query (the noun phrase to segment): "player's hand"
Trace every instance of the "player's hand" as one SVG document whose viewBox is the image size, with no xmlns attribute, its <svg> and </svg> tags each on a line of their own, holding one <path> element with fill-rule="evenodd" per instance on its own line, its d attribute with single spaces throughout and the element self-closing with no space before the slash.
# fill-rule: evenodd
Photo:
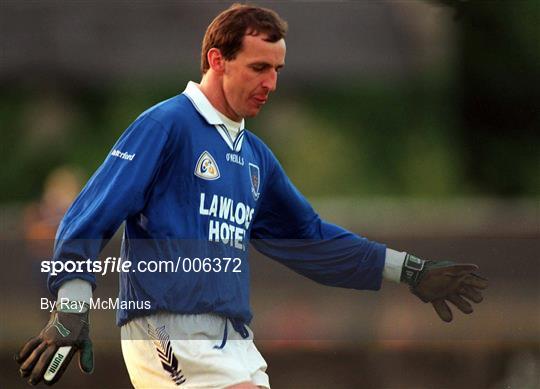
<svg viewBox="0 0 540 389">
<path fill-rule="evenodd" d="M 488 286 L 488 280 L 474 273 L 479 267 L 473 264 L 458 264 L 451 261 L 424 261 L 407 253 L 402 272 L 401 280 L 409 284 L 412 292 L 423 301 L 431 303 L 441 319 L 446 322 L 452 321 L 453 315 L 447 301 L 451 302 L 457 308 L 464 313 L 469 314 L 473 312 L 473 308 L 469 300 L 475 303 L 480 303 L 483 299 L 481 291 Z"/>
<path fill-rule="evenodd" d="M 20 366 L 19 372 L 22 377 L 28 377 L 28 382 L 32 385 L 37 385 L 42 379 L 46 384 L 51 385 L 58 381 L 64 372 L 73 356 L 78 350 L 79 354 L 79 366 L 84 373 L 91 373 L 93 369 L 93 356 L 92 345 L 89 335 L 88 306 L 86 303 L 83 312 L 73 311 L 54 310 L 51 314 L 50 320 L 38 336 L 34 337 L 27 341 L 15 357 Z"/>
</svg>

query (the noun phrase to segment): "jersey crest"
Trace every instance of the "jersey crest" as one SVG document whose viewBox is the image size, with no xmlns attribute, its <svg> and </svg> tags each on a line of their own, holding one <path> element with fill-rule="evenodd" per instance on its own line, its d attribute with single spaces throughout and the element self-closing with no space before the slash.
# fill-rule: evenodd
<svg viewBox="0 0 540 389">
<path fill-rule="evenodd" d="M 258 200 L 259 195 L 260 195 L 259 191 L 260 185 L 260 170 L 258 166 L 254 164 L 250 163 L 249 164 L 249 170 L 251 186 L 252 193 L 255 200 Z"/>
<path fill-rule="evenodd" d="M 204 151 L 199 158 L 196 165 L 194 174 L 198 177 L 207 180 L 215 180 L 219 178 L 220 174 L 218 166 L 214 159 L 208 151 Z"/>
</svg>

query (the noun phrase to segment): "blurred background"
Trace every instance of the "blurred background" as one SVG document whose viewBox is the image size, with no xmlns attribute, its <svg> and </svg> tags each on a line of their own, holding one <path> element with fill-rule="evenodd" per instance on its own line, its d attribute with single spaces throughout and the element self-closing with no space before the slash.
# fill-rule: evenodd
<svg viewBox="0 0 540 389">
<path fill-rule="evenodd" d="M 478 263 L 491 285 L 472 317 L 458 314 L 450 325 L 440 322 L 430 306 L 420 303 L 404 286 L 384 283 L 380 292 L 357 292 L 320 286 L 255 253 L 251 258 L 253 327 L 274 388 L 539 388 L 540 380 L 540 3 L 536 0 L 491 1 L 413 0 L 405 1 L 255 2 L 276 9 L 289 23 L 286 66 L 280 76 L 278 88 L 261 114 L 246 125 L 271 146 L 293 181 L 326 219 L 395 249 L 413 252 L 420 257 Z M 39 297 L 49 297 L 38 263 L 50 256 L 56 227 L 66 209 L 125 128 L 146 108 L 183 90 L 189 80 L 199 81 L 200 44 L 208 23 L 231 2 L 189 1 L 137 2 L 59 1 L 3 1 L 0 5 L 0 124 L 2 164 L 0 172 L 0 289 L 0 388 L 25 387 L 11 358 L 22 343 L 44 325 L 49 314 L 39 309 Z M 130 388 L 112 311 L 94 311 L 91 330 L 96 347 L 96 370 L 92 376 L 83 376 L 73 363 L 58 388 Z M 100 278 L 96 296 L 115 297 L 118 289 L 116 275 Z M 104 255 L 118 255 L 118 233 Z"/>
</svg>

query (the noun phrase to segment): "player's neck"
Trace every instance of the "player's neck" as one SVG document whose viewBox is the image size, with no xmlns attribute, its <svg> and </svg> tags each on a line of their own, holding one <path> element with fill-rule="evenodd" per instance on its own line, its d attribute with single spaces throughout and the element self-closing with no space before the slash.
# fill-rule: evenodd
<svg viewBox="0 0 540 389">
<path fill-rule="evenodd" d="M 214 108 L 220 112 L 223 115 L 235 122 L 241 122 L 243 118 L 238 116 L 228 105 L 221 85 L 217 79 L 208 74 L 205 74 L 202 79 L 198 87 L 210 102 Z"/>
</svg>

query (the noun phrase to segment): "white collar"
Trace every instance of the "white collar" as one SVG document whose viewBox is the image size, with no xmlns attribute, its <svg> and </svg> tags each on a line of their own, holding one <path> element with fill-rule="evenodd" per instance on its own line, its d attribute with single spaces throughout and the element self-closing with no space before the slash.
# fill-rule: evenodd
<svg viewBox="0 0 540 389">
<path fill-rule="evenodd" d="M 241 126 L 242 126 L 242 122 L 237 122 L 233 121 L 218 111 L 216 111 L 216 112 L 223 122 L 226 128 L 229 132 L 230 133 L 232 138 L 234 139 L 242 129 Z"/>
<path fill-rule="evenodd" d="M 212 105 L 208 99 L 200 89 L 198 84 L 190 80 L 183 93 L 190 99 L 194 106 L 197 110 L 205 119 L 210 125 L 225 125 L 224 121 L 220 117 L 216 108 Z M 243 118 L 240 124 L 240 130 L 243 130 L 245 126 L 245 122 Z"/>
</svg>

